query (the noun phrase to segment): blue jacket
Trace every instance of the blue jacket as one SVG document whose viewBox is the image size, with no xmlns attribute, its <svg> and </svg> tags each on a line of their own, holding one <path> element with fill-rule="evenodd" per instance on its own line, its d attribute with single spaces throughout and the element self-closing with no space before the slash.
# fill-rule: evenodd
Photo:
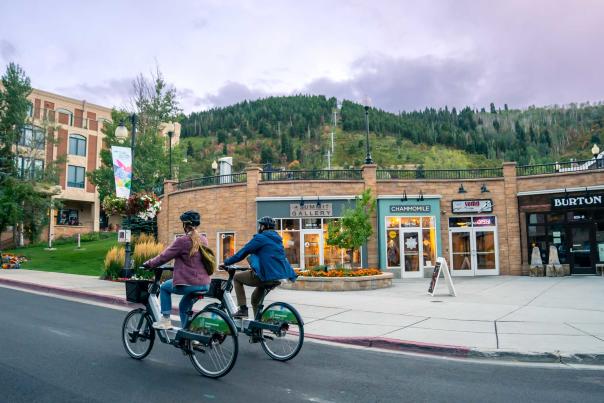
<svg viewBox="0 0 604 403">
<path fill-rule="evenodd" d="M 295 280 L 297 276 L 286 258 L 282 240 L 278 233 L 271 230 L 267 230 L 261 233 L 255 234 L 253 238 L 234 255 L 224 260 L 224 265 L 232 265 L 242 260 L 247 256 L 251 254 L 256 255 L 259 265 L 252 264 L 252 268 L 262 281 L 269 281 L 285 279 Z"/>
</svg>

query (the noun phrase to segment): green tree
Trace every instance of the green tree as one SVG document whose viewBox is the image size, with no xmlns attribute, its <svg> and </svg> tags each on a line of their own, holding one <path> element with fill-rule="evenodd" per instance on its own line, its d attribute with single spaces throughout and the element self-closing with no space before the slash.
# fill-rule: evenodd
<svg viewBox="0 0 604 403">
<path fill-rule="evenodd" d="M 193 157 L 194 155 L 194 149 L 192 144 L 191 141 L 187 141 L 187 149 L 186 153 L 187 157 Z"/>
<path fill-rule="evenodd" d="M 490 105 L 490 113 L 492 114 L 496 114 L 497 112 L 495 106 L 493 102 L 491 102 Z"/>
<path fill-rule="evenodd" d="M 275 157 L 274 156 L 273 151 L 271 147 L 267 145 L 264 145 L 261 150 L 261 162 L 264 163 L 270 163 L 274 162 Z"/>
<path fill-rule="evenodd" d="M 331 222 L 328 227 L 328 237 L 327 241 L 328 245 L 336 246 L 343 249 L 351 251 L 352 254 L 366 243 L 373 234 L 373 229 L 371 223 L 371 217 L 375 210 L 375 200 L 372 195 L 370 189 L 366 189 L 360 196 L 355 199 L 355 204 L 354 208 L 348 208 L 344 210 L 342 218 L 339 220 Z"/>
</svg>

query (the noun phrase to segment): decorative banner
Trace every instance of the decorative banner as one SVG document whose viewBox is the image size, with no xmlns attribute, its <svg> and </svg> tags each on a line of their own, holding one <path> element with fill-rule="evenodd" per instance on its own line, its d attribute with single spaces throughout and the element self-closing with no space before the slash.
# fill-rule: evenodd
<svg viewBox="0 0 604 403">
<path fill-rule="evenodd" d="M 112 146 L 111 149 L 113 161 L 113 166 L 116 191 L 116 196 L 119 198 L 129 198 L 131 189 L 132 167 L 132 160 L 131 149 L 127 147 Z"/>
</svg>

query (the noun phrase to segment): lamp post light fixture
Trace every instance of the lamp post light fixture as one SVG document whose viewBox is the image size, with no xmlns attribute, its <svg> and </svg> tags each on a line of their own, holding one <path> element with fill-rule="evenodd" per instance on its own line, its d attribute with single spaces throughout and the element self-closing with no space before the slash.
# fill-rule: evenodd
<svg viewBox="0 0 604 403">
<path fill-rule="evenodd" d="M 592 148 L 591 149 L 592 155 L 593 155 L 596 160 L 599 154 L 600 154 L 600 150 L 597 144 L 594 144 Z"/>
<path fill-rule="evenodd" d="M 211 167 L 213 171 L 214 175 L 216 175 L 216 172 L 218 168 L 218 164 L 216 160 L 214 160 L 211 165 Z"/>
<path fill-rule="evenodd" d="M 137 118 L 136 114 L 132 114 L 130 117 L 132 127 L 131 144 L 131 177 L 130 181 L 131 187 L 131 192 L 133 191 L 134 177 L 134 172 L 136 128 Z M 132 272 L 131 265 L 132 265 L 131 256 L 131 247 L 130 242 L 126 242 L 125 249 L 125 262 L 122 275 L 124 277 L 130 277 Z M 115 130 L 115 136 L 117 139 L 124 140 L 128 137 L 128 131 L 123 121 L 121 121 L 119 125 Z M 131 230 L 131 217 L 128 213 L 126 223 L 127 230 Z"/>
<path fill-rule="evenodd" d="M 369 119 L 368 121 L 369 106 L 365 105 L 364 109 L 365 109 L 366 130 L 366 155 L 365 164 L 373 164 L 372 155 L 371 157 L 369 142 Z"/>
</svg>

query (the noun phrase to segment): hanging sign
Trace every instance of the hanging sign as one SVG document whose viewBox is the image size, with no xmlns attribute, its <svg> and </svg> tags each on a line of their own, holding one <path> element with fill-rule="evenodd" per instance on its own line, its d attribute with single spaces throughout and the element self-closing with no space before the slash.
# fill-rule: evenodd
<svg viewBox="0 0 604 403">
<path fill-rule="evenodd" d="M 474 213 L 493 212 L 493 203 L 491 199 L 483 199 L 481 200 L 452 200 L 452 212 L 456 214 L 463 213 Z"/>
<path fill-rule="evenodd" d="M 332 203 L 307 203 L 301 206 L 298 202 L 294 204 L 290 204 L 290 217 L 331 217 L 333 214 Z"/>
<path fill-rule="evenodd" d="M 428 292 L 433 297 L 435 292 L 441 272 L 443 272 L 445 280 L 451 296 L 456 296 L 456 292 L 454 287 L 449 269 L 445 259 L 441 257 L 438 257 L 435 265 L 434 270 L 429 287 Z"/>
<path fill-rule="evenodd" d="M 116 196 L 119 198 L 129 198 L 131 189 L 132 167 L 132 158 L 131 149 L 127 147 L 112 146 L 111 148 L 113 163 L 113 167 L 116 190 Z"/>
<path fill-rule="evenodd" d="M 390 206 L 390 212 L 393 213 L 427 213 L 431 212 L 431 206 L 429 205 L 394 205 Z"/>
<path fill-rule="evenodd" d="M 604 195 L 592 195 L 568 197 L 555 197 L 551 199 L 552 209 L 579 208 L 594 207 L 598 206 L 599 207 L 604 206 Z"/>
</svg>

